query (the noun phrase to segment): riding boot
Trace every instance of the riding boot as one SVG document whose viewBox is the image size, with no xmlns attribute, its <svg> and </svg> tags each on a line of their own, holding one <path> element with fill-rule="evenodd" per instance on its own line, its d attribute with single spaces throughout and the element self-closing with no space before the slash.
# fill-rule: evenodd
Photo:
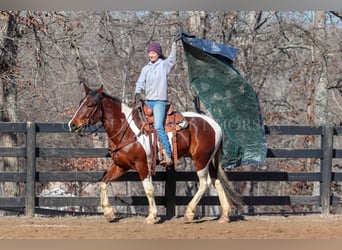
<svg viewBox="0 0 342 250">
<path fill-rule="evenodd" d="M 166 167 L 169 167 L 173 165 L 173 161 L 171 157 L 169 157 L 169 156 L 164 148 L 163 150 L 162 148 L 162 151 L 164 158 L 160 163 L 160 165 L 162 165 Z"/>
</svg>

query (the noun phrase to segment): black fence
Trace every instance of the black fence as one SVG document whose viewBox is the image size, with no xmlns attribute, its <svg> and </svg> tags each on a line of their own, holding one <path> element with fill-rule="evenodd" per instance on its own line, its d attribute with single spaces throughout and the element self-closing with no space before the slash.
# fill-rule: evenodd
<svg viewBox="0 0 342 250">
<path fill-rule="evenodd" d="M 101 171 L 70 171 L 36 172 L 36 157 L 74 158 L 83 157 L 105 158 L 109 157 L 107 148 L 49 148 L 37 147 L 36 140 L 37 133 L 69 133 L 65 123 L 28 123 L 0 123 L 0 133 L 24 133 L 26 142 L 24 147 L 0 147 L 0 157 L 24 157 L 26 166 L 27 172 L 0 172 L 0 182 L 25 182 L 25 197 L 0 197 L 0 209 L 22 209 L 27 216 L 33 216 L 42 207 L 77 206 L 100 206 L 100 197 L 36 197 L 36 182 L 96 182 L 100 181 L 105 172 Z M 260 205 L 319 205 L 321 214 L 329 214 L 331 204 L 340 203 L 340 197 L 332 195 L 331 186 L 333 182 L 342 182 L 342 173 L 332 172 L 332 158 L 342 158 L 342 149 L 334 149 L 334 137 L 342 135 L 342 127 L 324 126 L 265 126 L 266 135 L 308 135 L 321 136 L 321 147 L 317 149 L 277 149 L 267 148 L 267 158 L 286 158 L 290 159 L 303 158 L 315 158 L 320 160 L 320 172 L 251 172 L 227 171 L 228 178 L 232 181 L 248 181 L 259 182 L 272 181 L 299 182 L 303 181 L 310 182 L 320 182 L 320 195 L 314 196 L 310 195 L 276 196 L 243 196 L 244 203 L 249 206 Z M 156 205 L 165 206 L 167 217 L 174 217 L 177 206 L 186 205 L 193 197 L 176 195 L 176 182 L 187 181 L 197 181 L 197 176 L 195 172 L 178 172 L 171 168 L 167 170 L 158 172 L 153 177 L 153 181 L 165 181 L 165 196 L 156 196 Z M 128 196 L 126 197 L 109 197 L 111 205 L 149 205 L 145 196 Z M 220 205 L 217 196 L 204 196 L 200 202 L 201 205 Z M 136 172 L 128 172 L 117 181 L 140 181 Z"/>
</svg>

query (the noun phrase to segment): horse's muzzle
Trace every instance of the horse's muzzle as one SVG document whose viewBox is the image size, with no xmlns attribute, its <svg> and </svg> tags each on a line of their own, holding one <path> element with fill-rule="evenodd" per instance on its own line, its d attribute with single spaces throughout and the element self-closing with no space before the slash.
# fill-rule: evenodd
<svg viewBox="0 0 342 250">
<path fill-rule="evenodd" d="M 69 122 L 68 126 L 69 124 L 69 128 L 70 132 L 77 132 L 79 130 L 76 124 L 75 124 L 71 122 Z"/>
</svg>

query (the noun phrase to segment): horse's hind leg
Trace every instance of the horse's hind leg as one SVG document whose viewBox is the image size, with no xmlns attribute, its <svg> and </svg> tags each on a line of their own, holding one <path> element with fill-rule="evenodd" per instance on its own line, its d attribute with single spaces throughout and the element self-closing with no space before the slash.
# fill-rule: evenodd
<svg viewBox="0 0 342 250">
<path fill-rule="evenodd" d="M 154 187 L 152 182 L 152 178 L 149 174 L 143 181 L 143 185 L 149 204 L 149 214 L 145 221 L 146 224 L 153 224 L 157 222 L 158 221 L 157 214 L 157 209 L 154 196 Z"/>
<path fill-rule="evenodd" d="M 192 222 L 195 215 L 195 210 L 200 200 L 201 199 L 208 188 L 209 186 L 208 184 L 210 180 L 209 179 L 208 171 L 207 167 L 203 169 L 197 172 L 197 173 L 199 180 L 199 186 L 198 190 L 188 205 L 184 215 L 184 220 L 187 222 Z"/>
<path fill-rule="evenodd" d="M 218 194 L 218 196 L 220 203 L 222 211 L 221 212 L 221 216 L 219 220 L 217 221 L 220 223 L 225 223 L 230 221 L 229 216 L 231 212 L 231 207 L 228 200 L 224 189 L 220 180 L 218 179 L 216 179 L 214 183 L 215 188 Z"/>
<path fill-rule="evenodd" d="M 222 168 L 222 145 L 218 150 L 213 160 L 210 164 L 209 170 L 212 180 L 213 185 L 216 189 L 221 207 L 221 216 L 218 222 L 221 223 L 225 223 L 230 221 L 229 217 L 231 213 L 231 206 L 228 199 L 226 189 L 227 189 L 229 184 L 224 172 Z M 221 181 L 222 179 L 223 183 Z"/>
</svg>

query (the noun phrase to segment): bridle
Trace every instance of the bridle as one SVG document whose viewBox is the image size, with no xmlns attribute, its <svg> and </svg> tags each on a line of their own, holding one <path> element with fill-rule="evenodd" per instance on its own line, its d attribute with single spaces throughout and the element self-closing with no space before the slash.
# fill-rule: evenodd
<svg viewBox="0 0 342 250">
<path fill-rule="evenodd" d="M 83 131 L 84 129 L 93 127 L 93 125 L 89 125 L 91 121 L 99 107 L 100 105 L 101 113 L 101 119 L 103 115 L 102 103 L 100 98 L 94 98 L 95 102 L 96 102 L 95 105 L 91 105 L 87 107 L 93 107 L 93 108 L 89 116 L 85 121 L 80 127 L 79 129 L 81 130 L 78 134 L 78 135 L 83 136 L 88 136 L 96 132 L 102 127 L 103 127 L 103 123 L 101 120 L 101 124 L 97 123 L 95 128 L 91 130 L 91 131 L 87 133 L 83 133 Z"/>
<path fill-rule="evenodd" d="M 94 106 L 94 107 L 89 116 L 86 120 L 84 124 L 82 124 L 81 128 L 84 129 L 88 127 L 92 127 L 94 125 L 89 125 L 91 120 L 95 115 L 99 108 L 101 113 L 100 117 L 100 121 L 101 119 L 100 125 L 96 125 L 95 129 L 91 130 L 88 134 L 78 133 L 82 136 L 86 135 L 90 135 L 96 132 L 102 127 L 104 126 L 103 108 L 102 103 L 103 96 L 94 95 L 96 96 L 92 97 L 95 101 L 94 105 L 88 106 L 90 107 Z M 119 144 L 115 144 L 115 148 L 110 149 L 111 153 L 115 153 L 124 147 L 136 141 L 138 137 L 134 136 L 131 140 L 129 140 L 122 142 L 123 139 L 131 124 L 127 123 L 127 125 L 121 127 L 117 133 L 109 137 L 108 136 L 108 140 L 111 140 L 121 134 L 119 141 Z M 129 113 L 129 117 L 133 115 L 133 110 Z M 133 122 L 133 119 L 130 121 Z"/>
</svg>

